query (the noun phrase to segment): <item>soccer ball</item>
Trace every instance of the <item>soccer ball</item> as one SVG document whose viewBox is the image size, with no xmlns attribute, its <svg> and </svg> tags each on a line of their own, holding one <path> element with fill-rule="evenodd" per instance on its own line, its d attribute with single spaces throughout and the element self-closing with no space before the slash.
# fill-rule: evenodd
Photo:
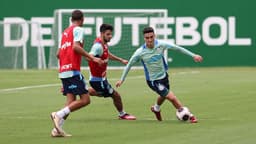
<svg viewBox="0 0 256 144">
<path fill-rule="evenodd" d="M 186 121 L 189 120 L 191 114 L 188 108 L 187 107 L 183 107 L 179 109 L 177 109 L 176 114 L 177 118 L 182 121 Z"/>
</svg>

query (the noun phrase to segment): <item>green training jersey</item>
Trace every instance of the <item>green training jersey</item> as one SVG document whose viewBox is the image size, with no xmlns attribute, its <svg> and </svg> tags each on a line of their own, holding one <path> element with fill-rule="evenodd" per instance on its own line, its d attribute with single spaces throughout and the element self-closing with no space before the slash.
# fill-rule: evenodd
<svg viewBox="0 0 256 144">
<path fill-rule="evenodd" d="M 164 78 L 166 76 L 166 72 L 168 69 L 168 67 L 165 61 L 164 56 L 164 50 L 169 49 L 173 50 L 177 50 L 180 52 L 190 56 L 193 57 L 195 54 L 184 48 L 179 46 L 172 43 L 168 43 L 164 41 L 159 40 L 155 40 L 154 44 L 154 48 L 147 48 L 146 44 L 142 45 L 141 47 L 136 50 L 130 59 L 124 70 L 122 75 L 121 80 L 124 81 L 132 65 L 136 63 L 137 62 L 141 61 L 142 65 L 143 65 L 145 74 L 146 80 L 150 81 L 157 80 Z"/>
</svg>

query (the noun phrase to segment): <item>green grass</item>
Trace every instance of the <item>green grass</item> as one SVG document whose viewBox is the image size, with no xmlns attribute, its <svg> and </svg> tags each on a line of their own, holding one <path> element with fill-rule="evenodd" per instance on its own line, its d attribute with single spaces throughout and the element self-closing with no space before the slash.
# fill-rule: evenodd
<svg viewBox="0 0 256 144">
<path fill-rule="evenodd" d="M 242 67 L 240 68 L 188 68 L 170 69 L 171 88 L 177 96 L 201 121 L 197 124 L 191 124 L 177 121 L 175 115 L 175 111 L 171 104 L 166 101 L 162 107 L 162 113 L 164 121 L 160 122 L 156 121 L 149 108 L 155 101 L 157 97 L 147 86 L 145 82 L 143 71 L 133 70 L 130 72 L 126 81 L 118 91 L 121 93 L 126 111 L 137 116 L 137 121 L 125 121 L 117 120 L 117 114 L 111 100 L 102 98 L 92 97 L 91 102 L 89 106 L 71 114 L 64 127 L 67 132 L 71 133 L 74 136 L 70 138 L 50 138 L 50 132 L 52 128 L 52 123 L 49 116 L 52 111 L 56 111 L 63 106 L 65 99 L 59 92 L 60 85 L 55 86 L 31 88 L 19 90 L 14 89 L 7 91 L 5 89 L 29 86 L 35 86 L 49 84 L 56 84 L 60 83 L 57 77 L 57 71 L 53 70 L 38 71 L 34 70 L 23 71 L 17 70 L 0 70 L 0 79 L 0 142 L 2 144 L 54 144 L 58 143 L 67 144 L 115 144 L 119 143 L 126 144 L 162 144 L 166 143 L 181 144 L 254 144 L 256 140 L 255 136 L 256 130 L 255 117 L 256 111 L 256 67 Z M 116 70 L 108 73 L 109 79 L 113 87 L 115 82 L 121 75 L 121 71 Z M 88 72 L 83 71 L 88 80 Z"/>
</svg>

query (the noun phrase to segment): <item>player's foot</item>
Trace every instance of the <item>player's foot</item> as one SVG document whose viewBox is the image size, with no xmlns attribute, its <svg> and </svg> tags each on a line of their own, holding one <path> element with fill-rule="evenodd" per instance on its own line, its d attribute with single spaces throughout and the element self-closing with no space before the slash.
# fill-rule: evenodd
<svg viewBox="0 0 256 144">
<path fill-rule="evenodd" d="M 191 124 L 192 123 L 197 123 L 198 121 L 196 117 L 194 116 L 192 116 L 189 118 Z"/>
<path fill-rule="evenodd" d="M 161 112 L 162 111 L 157 111 L 154 109 L 154 105 L 153 107 L 152 105 L 151 110 L 155 115 L 155 116 L 158 121 L 162 121 Z"/>
<path fill-rule="evenodd" d="M 127 114 L 125 114 L 121 116 L 119 116 L 119 119 L 122 120 L 136 120 L 136 117 L 132 115 L 125 113 Z"/>
<path fill-rule="evenodd" d="M 54 123 L 54 127 L 55 127 L 57 132 L 63 135 L 64 135 L 65 132 L 64 131 L 60 125 L 61 121 L 61 117 L 60 119 L 56 114 L 56 112 L 52 112 L 51 115 L 50 115 L 53 122 Z"/>
<path fill-rule="evenodd" d="M 57 129 L 55 128 L 53 128 L 51 132 L 51 136 L 54 137 L 71 137 L 72 135 L 71 134 L 67 134 L 65 131 L 64 134 L 58 133 Z"/>
</svg>

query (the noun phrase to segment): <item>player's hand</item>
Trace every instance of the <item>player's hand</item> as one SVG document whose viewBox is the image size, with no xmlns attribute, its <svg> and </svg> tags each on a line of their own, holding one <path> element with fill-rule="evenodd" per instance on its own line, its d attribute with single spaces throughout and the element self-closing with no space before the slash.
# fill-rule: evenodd
<svg viewBox="0 0 256 144">
<path fill-rule="evenodd" d="M 203 57 L 199 55 L 195 55 L 193 58 L 195 62 L 202 62 L 203 61 Z"/>
<path fill-rule="evenodd" d="M 116 82 L 116 86 L 117 88 L 121 86 L 123 82 L 124 81 L 120 80 Z"/>
<path fill-rule="evenodd" d="M 124 59 L 121 59 L 121 63 L 125 65 L 128 64 L 128 61 Z"/>
<path fill-rule="evenodd" d="M 93 61 L 99 64 L 99 65 L 103 65 L 105 62 L 99 58 L 93 57 Z"/>
</svg>

